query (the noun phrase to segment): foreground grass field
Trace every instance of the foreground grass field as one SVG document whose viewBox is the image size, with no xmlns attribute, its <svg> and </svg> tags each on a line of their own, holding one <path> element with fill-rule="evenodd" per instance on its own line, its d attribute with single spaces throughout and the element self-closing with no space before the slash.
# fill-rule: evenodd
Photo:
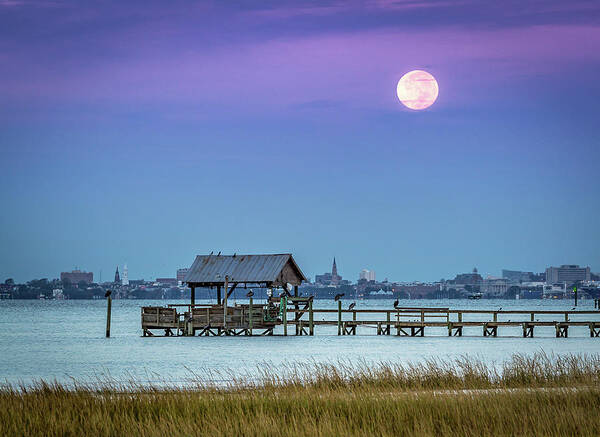
<svg viewBox="0 0 600 437">
<path fill-rule="evenodd" d="M 132 383 L 124 386 L 113 383 L 68 388 L 57 384 L 38 383 L 33 387 L 6 387 L 0 391 L 0 435 L 111 435 L 180 436 L 195 435 L 218 436 L 315 436 L 492 435 L 600 435 L 600 356 L 549 357 L 539 354 L 532 357 L 516 356 L 499 369 L 466 358 L 447 364 L 431 362 L 405 367 L 389 364 L 375 366 L 311 365 L 289 366 L 275 374 L 267 370 L 255 382 L 233 381 L 229 386 L 217 388 L 196 379 L 193 389 L 170 387 L 160 389 Z"/>
</svg>

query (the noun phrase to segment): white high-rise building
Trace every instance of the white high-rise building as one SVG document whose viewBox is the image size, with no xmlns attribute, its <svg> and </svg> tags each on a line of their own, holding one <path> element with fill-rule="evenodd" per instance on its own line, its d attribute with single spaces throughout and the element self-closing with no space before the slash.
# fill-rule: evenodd
<svg viewBox="0 0 600 437">
<path fill-rule="evenodd" d="M 128 274 L 128 268 L 126 263 L 123 268 L 123 270 L 121 280 L 122 285 L 129 285 Z"/>
<path fill-rule="evenodd" d="M 371 270 L 364 269 L 360 272 L 359 276 L 359 279 L 364 279 L 368 281 L 375 281 L 375 272 Z"/>
</svg>

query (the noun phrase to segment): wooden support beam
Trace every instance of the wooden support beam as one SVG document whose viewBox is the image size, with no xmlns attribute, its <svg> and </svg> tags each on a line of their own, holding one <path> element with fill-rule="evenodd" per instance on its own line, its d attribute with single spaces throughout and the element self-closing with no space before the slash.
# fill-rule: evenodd
<svg viewBox="0 0 600 437">
<path fill-rule="evenodd" d="M 342 303 L 341 299 L 339 300 L 338 301 L 338 325 L 337 323 L 338 329 L 338 336 L 341 335 L 342 335 Z"/>
<path fill-rule="evenodd" d="M 391 335 L 391 331 L 390 318 L 391 318 L 389 310 L 388 312 L 387 310 L 386 317 L 387 324 L 386 333 L 387 331 L 386 335 Z"/>
<path fill-rule="evenodd" d="M 191 298 L 190 303 L 192 306 L 195 305 L 195 286 L 192 286 L 190 287 L 191 291 Z M 190 309 L 191 311 L 191 308 Z"/>
<path fill-rule="evenodd" d="M 229 298 L 235 289 L 237 287 L 238 283 L 234 283 L 232 287 L 227 292 L 227 298 Z M 227 291 L 227 286 L 226 289 Z"/>
<path fill-rule="evenodd" d="M 249 310 L 248 321 L 249 331 L 249 335 L 252 336 L 253 326 L 253 299 L 251 296 L 249 299 Z"/>
<path fill-rule="evenodd" d="M 568 325 L 558 324 L 556 324 L 556 337 L 559 338 L 567 338 L 568 336 Z"/>
<path fill-rule="evenodd" d="M 226 329 L 227 325 L 227 307 L 228 287 L 228 281 L 229 279 L 227 275 L 225 278 L 224 290 L 223 309 L 223 328 Z"/>
<path fill-rule="evenodd" d="M 280 303 L 280 307 L 282 312 L 283 326 L 284 332 L 284 336 L 287 336 L 287 295 L 284 295 L 281 299 Z"/>
<path fill-rule="evenodd" d="M 312 299 L 308 301 L 309 305 L 309 335 L 312 336 L 314 335 L 314 331 L 313 312 L 313 303 Z"/>
<path fill-rule="evenodd" d="M 217 285 L 217 304 L 220 305 L 221 303 L 221 286 L 219 285 Z"/>
</svg>

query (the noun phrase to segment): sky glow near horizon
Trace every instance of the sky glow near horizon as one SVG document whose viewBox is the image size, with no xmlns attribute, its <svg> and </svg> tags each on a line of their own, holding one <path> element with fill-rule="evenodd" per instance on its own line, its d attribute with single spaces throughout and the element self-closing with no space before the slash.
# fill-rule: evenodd
<svg viewBox="0 0 600 437">
<path fill-rule="evenodd" d="M 482 2 L 478 1 L 252 2 L 155 2 L 22 1 L 0 1 L 0 228 L 0 280 L 54 277 L 77 266 L 110 279 L 117 264 L 128 263 L 131 278 L 167 277 L 202 253 L 293 253 L 307 276 L 330 270 L 333 255 L 344 278 L 356 279 L 361 268 L 375 269 L 378 279 L 431 281 L 473 269 L 497 275 L 502 268 L 541 271 L 548 265 L 579 263 L 600 271 L 600 226 L 599 127 L 597 121 L 600 57 L 600 7 L 593 1 Z M 410 111 L 398 101 L 395 88 L 402 74 L 417 68 L 430 72 L 443 86 L 437 101 L 425 111 Z"/>
</svg>

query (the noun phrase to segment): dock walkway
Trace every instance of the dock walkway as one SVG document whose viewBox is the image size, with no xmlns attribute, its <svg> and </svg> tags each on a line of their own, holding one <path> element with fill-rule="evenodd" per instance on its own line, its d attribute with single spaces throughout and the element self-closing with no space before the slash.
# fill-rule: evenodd
<svg viewBox="0 0 600 437">
<path fill-rule="evenodd" d="M 446 328 L 449 336 L 463 336 L 463 328 L 480 327 L 483 337 L 497 337 L 501 327 L 521 327 L 523 337 L 533 337 L 536 327 L 553 327 L 557 338 L 569 337 L 569 329 L 573 327 L 588 327 L 590 337 L 600 338 L 600 311 L 596 310 L 492 310 L 406 307 L 390 309 L 343 309 L 340 300 L 337 309 L 315 309 L 311 298 L 291 296 L 271 299 L 265 304 L 254 304 L 250 298 L 250 304 L 240 304 L 233 306 L 184 304 L 165 307 L 142 307 L 142 328 L 144 336 L 152 336 L 156 330 L 163 330 L 166 336 L 184 335 L 189 336 L 250 335 L 274 335 L 275 328 L 282 327 L 282 335 L 287 336 L 292 325 L 296 336 L 314 335 L 316 327 L 324 326 L 337 327 L 337 335 L 356 335 L 359 328 L 371 328 L 377 335 L 424 336 L 427 328 Z M 177 312 L 180 307 L 184 312 Z"/>
</svg>

